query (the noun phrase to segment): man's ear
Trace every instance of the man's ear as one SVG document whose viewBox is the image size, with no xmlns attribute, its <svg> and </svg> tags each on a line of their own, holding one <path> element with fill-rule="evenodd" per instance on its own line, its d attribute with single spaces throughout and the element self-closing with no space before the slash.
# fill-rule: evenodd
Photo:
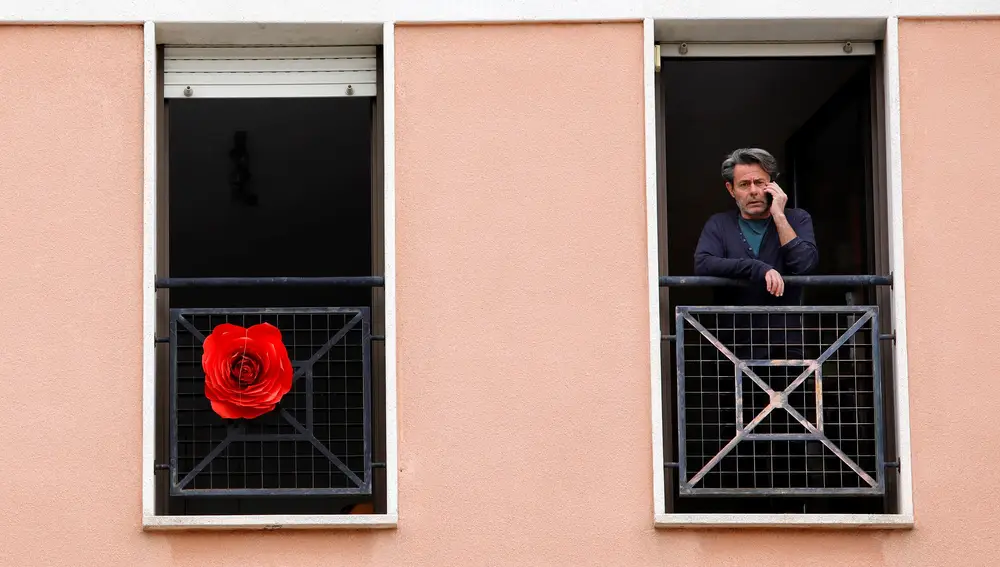
<svg viewBox="0 0 1000 567">
<path fill-rule="evenodd" d="M 735 198 L 733 187 L 733 186 L 730 182 L 726 182 L 726 187 L 730 195 Z"/>
</svg>

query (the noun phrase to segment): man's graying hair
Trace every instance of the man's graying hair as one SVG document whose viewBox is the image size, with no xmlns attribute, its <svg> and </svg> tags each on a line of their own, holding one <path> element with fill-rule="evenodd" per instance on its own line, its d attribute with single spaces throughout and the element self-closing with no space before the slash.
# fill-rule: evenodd
<svg viewBox="0 0 1000 567">
<path fill-rule="evenodd" d="M 735 150 L 723 161 L 722 168 L 722 175 L 725 181 L 732 183 L 734 178 L 734 170 L 737 165 L 759 165 L 773 180 L 778 171 L 778 165 L 776 159 L 768 152 L 762 149 L 756 148 L 741 148 Z"/>
</svg>

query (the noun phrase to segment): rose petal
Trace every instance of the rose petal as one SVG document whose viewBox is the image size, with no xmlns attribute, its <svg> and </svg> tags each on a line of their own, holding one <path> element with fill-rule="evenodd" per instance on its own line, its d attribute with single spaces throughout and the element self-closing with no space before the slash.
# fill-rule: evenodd
<svg viewBox="0 0 1000 567">
<path fill-rule="evenodd" d="M 247 331 L 247 336 L 253 340 L 258 340 L 265 344 L 274 344 L 272 343 L 282 344 L 282 333 L 278 328 L 268 323 L 261 323 L 250 327 Z"/>
<path fill-rule="evenodd" d="M 252 419 L 264 414 L 272 410 L 274 406 L 263 408 L 244 406 L 225 401 L 213 401 L 211 403 L 213 409 L 217 414 L 226 419 L 237 419 L 241 418 L 248 419 Z"/>
</svg>

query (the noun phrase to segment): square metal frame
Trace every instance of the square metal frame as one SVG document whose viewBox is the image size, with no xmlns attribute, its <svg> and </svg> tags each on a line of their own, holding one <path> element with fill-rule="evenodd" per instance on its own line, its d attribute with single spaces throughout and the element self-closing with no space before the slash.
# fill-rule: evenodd
<svg viewBox="0 0 1000 567">
<path fill-rule="evenodd" d="M 880 495 L 885 493 L 884 417 L 882 403 L 881 363 L 879 345 L 878 306 L 778 306 L 768 307 L 746 306 L 677 306 L 675 318 L 675 348 L 677 379 L 678 490 L 681 496 L 781 496 Z M 868 486 L 859 488 L 827 488 L 817 487 L 781 488 L 700 488 L 695 485 L 742 440 L 819 440 L 861 477 Z M 872 361 L 876 466 L 874 478 L 862 470 L 827 437 L 822 428 L 822 364 L 870 321 Z M 737 416 L 734 420 L 735 436 L 703 468 L 690 478 L 687 463 L 684 336 L 686 323 L 696 330 L 737 367 L 735 372 Z M 692 316 L 700 314 L 735 315 L 746 314 L 858 314 L 856 322 L 814 360 L 741 360 Z M 744 374 L 770 393 L 770 388 L 750 369 L 754 366 L 802 366 L 807 369 L 781 393 L 785 398 L 811 375 L 817 376 L 817 425 L 809 424 L 807 434 L 754 434 L 749 432 L 772 410 L 765 409 L 748 424 L 743 425 L 742 380 Z M 794 408 L 784 407 L 801 423 L 805 420 Z M 772 396 L 768 408 L 778 407 L 781 401 Z"/>
<path fill-rule="evenodd" d="M 822 372 L 821 365 L 817 364 L 815 360 L 789 360 L 785 361 L 765 360 L 747 360 L 746 365 L 749 369 L 755 367 L 803 367 L 807 373 L 806 380 L 811 376 L 815 378 L 815 399 L 816 423 L 811 424 L 818 432 L 823 433 L 822 398 Z M 749 440 L 820 440 L 817 436 L 811 433 L 800 434 L 754 433 L 747 431 L 743 402 L 743 380 L 745 376 L 752 381 L 756 376 L 751 377 L 737 364 L 736 371 L 736 408 L 737 412 L 736 423 L 737 433 L 744 433 L 743 438 Z M 765 385 L 760 387 L 771 397 L 773 403 L 775 397 L 784 394 L 786 398 L 790 390 L 781 393 L 775 392 Z M 776 405 L 779 409 L 784 409 L 785 400 L 776 400 L 780 405 Z"/>
<path fill-rule="evenodd" d="M 170 496 L 240 496 L 249 497 L 272 496 L 372 495 L 372 431 L 371 316 L 369 307 L 309 307 L 305 308 L 270 308 L 256 309 L 234 308 L 171 308 L 169 317 L 170 347 L 169 380 L 169 448 Z M 296 434 L 270 434 L 248 435 L 242 421 L 229 424 L 227 436 L 183 478 L 179 478 L 178 467 L 177 370 L 177 334 L 180 325 L 202 342 L 206 337 L 183 316 L 188 315 L 250 315 L 322 315 L 326 314 L 355 315 L 307 360 L 293 362 L 293 385 L 301 380 L 305 383 L 306 407 L 307 419 L 304 425 L 286 410 L 279 408 L 281 417 L 296 430 Z M 185 487 L 234 441 L 308 441 L 357 486 L 347 488 L 190 489 Z M 350 469 L 315 436 L 312 421 L 313 409 L 312 368 L 330 349 L 360 323 L 362 335 L 364 469 L 361 477 Z"/>
</svg>

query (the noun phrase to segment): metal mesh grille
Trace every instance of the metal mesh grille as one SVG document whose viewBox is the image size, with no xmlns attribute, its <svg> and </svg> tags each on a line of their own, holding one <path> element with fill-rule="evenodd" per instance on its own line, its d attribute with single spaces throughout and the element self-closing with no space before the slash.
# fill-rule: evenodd
<svg viewBox="0 0 1000 567">
<path fill-rule="evenodd" d="M 311 308 L 307 309 L 229 310 L 194 309 L 171 311 L 171 493 L 177 495 L 368 494 L 371 490 L 370 389 L 370 324 L 368 308 Z M 202 363 L 203 341 L 218 324 L 227 323 L 248 327 L 265 321 L 280 329 L 294 369 L 293 386 L 273 411 L 251 420 L 226 420 L 216 414 L 205 396 Z"/>
<path fill-rule="evenodd" d="M 706 308 L 678 307 L 677 314 L 678 397 L 680 494 L 724 495 L 877 494 L 884 490 L 883 477 L 881 398 L 879 372 L 877 307 L 813 308 Z"/>
</svg>

